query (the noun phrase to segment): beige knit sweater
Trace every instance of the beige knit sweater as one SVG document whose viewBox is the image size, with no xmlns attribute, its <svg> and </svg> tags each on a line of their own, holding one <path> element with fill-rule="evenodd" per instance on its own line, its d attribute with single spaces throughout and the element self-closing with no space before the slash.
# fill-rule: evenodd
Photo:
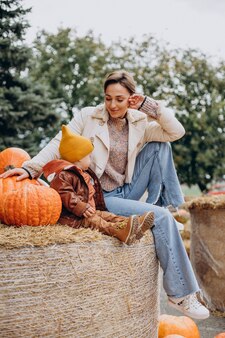
<svg viewBox="0 0 225 338">
<path fill-rule="evenodd" d="M 125 115 L 123 119 L 119 118 L 115 118 L 109 117 L 108 124 L 109 135 L 110 141 L 110 147 L 109 158 L 104 172 L 100 180 L 103 190 L 107 191 L 111 191 L 119 187 L 124 185 L 125 179 L 125 173 L 127 164 L 128 146 L 128 123 Z M 151 116 L 152 118 L 157 119 L 157 113 L 158 105 L 156 101 L 146 96 L 144 102 L 139 110 Z"/>
</svg>

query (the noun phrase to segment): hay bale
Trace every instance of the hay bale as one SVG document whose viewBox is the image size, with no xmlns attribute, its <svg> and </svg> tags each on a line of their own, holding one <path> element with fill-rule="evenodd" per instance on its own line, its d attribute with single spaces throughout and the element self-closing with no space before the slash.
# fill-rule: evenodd
<svg viewBox="0 0 225 338">
<path fill-rule="evenodd" d="M 158 267 L 152 235 L 148 234 L 138 243 L 128 247 L 117 240 L 88 229 L 81 229 L 77 230 L 66 226 L 36 227 L 27 227 L 17 228 L 0 225 L 0 266 L 1 270 L 0 293 L 0 331 L 3 338 L 36 337 L 49 337 L 74 337 L 78 338 L 91 337 L 103 338 L 110 337 L 144 338 L 148 337 L 157 338 L 157 322 L 159 310 L 159 290 Z"/>
<path fill-rule="evenodd" d="M 214 196 L 212 197 L 203 197 L 193 200 L 190 205 L 189 208 L 191 215 L 191 237 L 190 258 L 199 283 L 202 290 L 205 301 L 208 308 L 213 311 L 218 311 L 225 312 L 225 245 L 225 196 Z"/>
<path fill-rule="evenodd" d="M 187 203 L 187 206 L 190 212 L 192 209 L 197 210 L 195 209 L 202 210 L 202 209 L 206 210 L 225 209 L 225 195 L 216 195 L 212 196 L 204 196 L 196 198 Z"/>
</svg>

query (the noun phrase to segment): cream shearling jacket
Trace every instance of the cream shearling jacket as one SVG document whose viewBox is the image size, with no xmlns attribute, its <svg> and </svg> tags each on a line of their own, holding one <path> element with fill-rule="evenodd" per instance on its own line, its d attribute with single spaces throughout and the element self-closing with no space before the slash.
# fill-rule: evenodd
<svg viewBox="0 0 225 338">
<path fill-rule="evenodd" d="M 127 113 L 127 117 L 129 129 L 128 144 L 128 162 L 125 175 L 125 183 L 131 182 L 136 158 L 141 149 L 145 143 L 154 141 L 163 142 L 171 142 L 177 140 L 183 136 L 185 132 L 184 128 L 174 115 L 172 111 L 164 106 L 162 102 L 158 101 L 159 106 L 157 114 L 157 120 L 154 120 L 138 110 L 128 109 Z M 102 176 L 108 160 L 110 145 L 109 133 L 107 123 L 109 117 L 104 105 L 100 105 L 96 107 L 87 107 L 76 113 L 68 125 L 71 131 L 84 136 L 90 139 L 94 145 L 94 150 L 92 154 L 92 162 L 90 168 L 94 171 L 98 178 Z M 28 161 L 24 162 L 23 166 L 31 173 L 32 177 L 37 177 L 42 173 L 42 169 L 45 164 L 51 160 L 61 158 L 58 150 L 61 137 L 61 130 L 49 143 L 46 147 L 41 150 L 35 157 Z"/>
</svg>

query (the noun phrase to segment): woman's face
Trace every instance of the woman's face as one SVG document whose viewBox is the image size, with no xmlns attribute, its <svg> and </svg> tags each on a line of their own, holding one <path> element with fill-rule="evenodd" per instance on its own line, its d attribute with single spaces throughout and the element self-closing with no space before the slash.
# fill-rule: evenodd
<svg viewBox="0 0 225 338">
<path fill-rule="evenodd" d="M 105 102 L 106 108 L 111 117 L 116 118 L 123 118 L 125 115 L 129 106 L 129 102 L 128 100 L 131 95 L 127 89 L 120 84 L 118 83 L 114 83 L 116 84 L 112 84 L 108 85 L 105 91 Z"/>
</svg>

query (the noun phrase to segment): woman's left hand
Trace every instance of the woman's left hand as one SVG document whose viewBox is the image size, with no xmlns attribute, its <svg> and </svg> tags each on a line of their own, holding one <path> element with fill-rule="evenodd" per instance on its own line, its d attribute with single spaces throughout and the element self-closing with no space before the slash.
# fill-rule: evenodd
<svg viewBox="0 0 225 338">
<path fill-rule="evenodd" d="M 138 109 L 141 105 L 145 98 L 145 96 L 141 94 L 133 94 L 133 96 L 132 94 L 128 100 L 129 104 L 129 108 L 134 109 Z"/>
</svg>

